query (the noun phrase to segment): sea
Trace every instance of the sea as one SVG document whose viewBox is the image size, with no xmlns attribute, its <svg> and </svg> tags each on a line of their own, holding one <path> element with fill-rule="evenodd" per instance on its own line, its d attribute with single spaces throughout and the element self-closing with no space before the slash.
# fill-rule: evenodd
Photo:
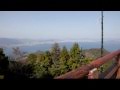
<svg viewBox="0 0 120 90">
<path fill-rule="evenodd" d="M 53 43 L 46 43 L 44 44 L 31 45 L 27 46 L 19 46 L 19 47 L 21 51 L 21 52 L 32 53 L 39 51 L 45 51 L 50 50 L 53 45 Z M 97 48 L 101 48 L 101 42 L 78 42 L 80 48 L 85 49 Z M 115 51 L 119 49 L 120 49 L 120 43 L 114 42 L 104 42 L 103 46 L 104 48 L 105 49 L 110 52 Z M 67 46 L 66 47 L 69 51 L 75 42 L 61 42 L 59 43 L 58 43 L 61 49 L 63 46 Z M 13 52 L 13 48 L 12 50 L 13 47 L 8 47 L 10 48 L 5 48 L 4 50 L 5 54 L 9 55 Z"/>
</svg>

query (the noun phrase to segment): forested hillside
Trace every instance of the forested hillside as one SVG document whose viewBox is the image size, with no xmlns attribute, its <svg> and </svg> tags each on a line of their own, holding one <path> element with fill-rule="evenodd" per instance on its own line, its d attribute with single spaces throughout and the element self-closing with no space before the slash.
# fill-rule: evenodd
<svg viewBox="0 0 120 90">
<path fill-rule="evenodd" d="M 87 57 L 90 58 L 94 58 L 95 59 L 99 57 L 101 57 L 101 49 L 97 48 L 93 48 L 91 49 L 87 49 L 83 50 L 83 54 Z M 103 52 L 103 56 L 109 53 L 111 52 L 108 52 L 108 51 L 104 49 Z"/>
<path fill-rule="evenodd" d="M 1 64 L 0 70 L 4 72 L 0 72 L 0 75 L 3 75 L 5 79 L 38 79 L 47 78 L 51 79 L 55 77 L 63 74 L 77 68 L 87 64 L 91 62 L 93 60 L 99 57 L 100 57 L 100 49 L 97 49 L 83 50 L 80 48 L 78 43 L 74 43 L 70 50 L 67 50 L 66 46 L 65 46 L 61 48 L 60 47 L 58 43 L 54 43 L 50 50 L 43 52 L 39 51 L 39 52 L 27 54 L 23 53 L 18 49 L 20 48 L 13 48 L 14 55 L 15 56 L 11 58 L 11 57 L 8 58 L 4 53 L 2 49 L 1 48 L 0 59 L 0 66 Z M 108 51 L 104 50 L 105 54 L 109 53 Z M 2 67 L 3 64 L 6 67 Z M 102 69 L 103 71 L 103 68 Z"/>
</svg>

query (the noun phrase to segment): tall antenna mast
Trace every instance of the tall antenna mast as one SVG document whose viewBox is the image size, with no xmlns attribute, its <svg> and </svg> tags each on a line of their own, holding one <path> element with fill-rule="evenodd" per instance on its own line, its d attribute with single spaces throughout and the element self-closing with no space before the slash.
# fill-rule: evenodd
<svg viewBox="0 0 120 90">
<path fill-rule="evenodd" d="M 103 55 L 103 11 L 101 11 L 101 58 Z"/>
</svg>

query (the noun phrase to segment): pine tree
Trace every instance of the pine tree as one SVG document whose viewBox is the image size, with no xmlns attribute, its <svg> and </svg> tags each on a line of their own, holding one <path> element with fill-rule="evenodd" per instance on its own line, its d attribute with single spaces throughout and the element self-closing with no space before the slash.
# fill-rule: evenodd
<svg viewBox="0 0 120 90">
<path fill-rule="evenodd" d="M 57 64 L 59 62 L 60 54 L 60 48 L 58 43 L 54 43 L 52 49 L 51 48 L 52 60 L 54 64 Z"/>
<path fill-rule="evenodd" d="M 80 49 L 78 43 L 74 43 L 72 49 L 71 47 L 70 54 L 71 58 L 75 58 L 80 59 Z"/>
<path fill-rule="evenodd" d="M 34 77 L 37 78 L 51 78 L 52 77 L 50 73 L 49 69 L 52 65 L 52 59 L 51 55 L 49 51 L 45 51 L 47 52 L 41 53 L 39 54 L 37 58 L 38 60 L 35 65 L 34 68 Z"/>
<path fill-rule="evenodd" d="M 66 47 L 64 46 L 60 54 L 60 61 L 64 63 L 65 62 L 68 60 L 69 60 L 69 54 Z"/>
<path fill-rule="evenodd" d="M 52 63 L 52 60 L 51 53 L 48 51 L 45 52 L 45 57 L 44 64 L 46 68 L 51 67 Z"/>
<path fill-rule="evenodd" d="M 67 62 L 69 59 L 69 54 L 66 47 L 64 46 L 61 52 L 60 57 L 60 68 L 61 74 L 66 73 L 69 69 L 67 68 L 69 68 L 67 64 Z"/>
<path fill-rule="evenodd" d="M 52 63 L 51 69 L 50 67 L 49 70 L 52 76 L 56 76 L 60 75 L 60 55 L 61 51 L 58 43 L 54 43 L 52 49 L 51 48 L 52 61 L 53 65 Z"/>
<path fill-rule="evenodd" d="M 80 66 L 80 61 L 81 63 L 80 59 L 81 61 L 80 53 L 80 49 L 78 43 L 74 43 L 71 49 L 70 50 L 70 58 L 68 62 L 69 68 L 71 70 L 76 68 Z"/>
</svg>

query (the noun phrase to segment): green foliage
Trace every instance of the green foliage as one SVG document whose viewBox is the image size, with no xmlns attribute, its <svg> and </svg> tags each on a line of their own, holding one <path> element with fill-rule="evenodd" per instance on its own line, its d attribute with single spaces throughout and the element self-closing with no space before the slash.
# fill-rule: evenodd
<svg viewBox="0 0 120 90">
<path fill-rule="evenodd" d="M 7 55 L 6 57 L 5 55 L 2 48 L 0 48 L 0 74 L 5 74 L 7 72 L 9 63 Z"/>
<path fill-rule="evenodd" d="M 69 60 L 69 54 L 66 47 L 64 46 L 60 54 L 60 58 L 61 60 L 59 61 L 65 61 Z"/>
<path fill-rule="evenodd" d="M 80 63 L 75 62 L 79 60 L 78 59 L 70 58 L 68 62 L 69 71 L 70 70 L 72 70 L 80 66 Z"/>
<path fill-rule="evenodd" d="M 88 64 L 96 58 L 92 57 L 91 58 L 86 56 L 86 53 L 84 53 L 84 50 L 80 49 L 79 45 L 78 43 L 74 43 L 69 52 L 65 46 L 62 49 L 60 48 L 58 43 L 54 43 L 50 51 L 40 52 L 29 54 L 27 58 L 27 62 L 26 66 L 24 65 L 21 66 L 21 64 L 14 64 L 13 67 L 15 68 L 11 68 L 12 72 L 18 73 L 18 72 L 22 74 L 23 73 L 25 73 L 25 77 L 26 76 L 30 78 L 35 78 L 39 79 L 44 78 L 52 78 L 63 74 L 77 68 L 83 66 L 81 65 L 85 65 Z M 97 54 L 96 50 L 94 53 L 93 51 L 94 55 L 98 55 Z M 106 68 L 106 66 L 103 67 Z"/>
<path fill-rule="evenodd" d="M 64 46 L 61 51 L 59 60 L 59 64 L 55 65 L 53 63 L 51 70 L 52 75 L 57 76 L 62 74 L 68 71 L 68 67 L 67 62 L 69 59 L 69 55 L 66 47 Z M 55 73 L 54 74 L 54 72 L 55 72 Z"/>
<path fill-rule="evenodd" d="M 33 73 L 33 68 L 32 64 L 23 64 L 19 62 L 15 61 L 10 61 L 9 66 L 9 73 L 11 73 L 13 75 L 20 76 L 18 78 L 22 76 L 26 77 L 31 78 Z"/>
<path fill-rule="evenodd" d="M 51 48 L 51 52 L 49 53 L 51 53 L 52 63 L 51 67 L 49 69 L 50 74 L 53 76 L 61 75 L 60 74 L 60 57 L 61 51 L 58 43 L 53 44 L 53 47 Z"/>
<path fill-rule="evenodd" d="M 101 66 L 100 66 L 98 70 L 100 71 L 98 72 L 102 72 L 101 73 L 106 71 L 114 62 L 112 61 L 110 61 L 106 63 Z"/>
<path fill-rule="evenodd" d="M 70 56 L 71 58 L 75 58 L 79 60 L 80 58 L 80 49 L 78 43 L 74 43 L 72 48 L 70 50 Z"/>
<path fill-rule="evenodd" d="M 43 78 L 47 73 L 46 69 L 43 65 L 42 63 L 37 63 L 34 68 L 34 77 L 37 78 Z"/>
<path fill-rule="evenodd" d="M 45 52 L 38 55 L 37 56 L 38 61 L 35 63 L 34 70 L 34 77 L 37 78 L 47 78 L 51 77 L 49 69 L 50 67 L 51 69 L 52 61 L 51 53 L 48 51 Z"/>
<path fill-rule="evenodd" d="M 89 49 L 83 50 L 83 54 L 86 56 L 84 57 L 91 58 L 95 59 L 101 57 L 101 52 L 100 54 L 101 50 L 102 49 L 96 48 L 92 49 Z M 104 53 L 102 54 L 105 55 L 109 53 L 109 52 L 104 49 L 103 50 Z"/>
<path fill-rule="evenodd" d="M 35 63 L 37 59 L 37 55 L 33 54 L 29 54 L 29 55 L 27 60 L 29 64 L 35 64 Z"/>
<path fill-rule="evenodd" d="M 50 68 L 52 64 L 52 60 L 51 53 L 48 51 L 46 51 L 45 54 L 45 60 L 43 61 L 44 67 L 46 67 L 48 71 L 49 66 Z"/>
<path fill-rule="evenodd" d="M 45 57 L 44 53 L 39 53 L 41 54 L 37 54 L 37 59 L 36 63 L 41 62 L 45 59 Z"/>
<path fill-rule="evenodd" d="M 52 60 L 54 64 L 58 64 L 60 56 L 60 48 L 58 43 L 53 44 L 53 47 L 51 49 Z"/>
<path fill-rule="evenodd" d="M 54 64 L 50 67 L 52 68 L 49 68 L 50 73 L 53 77 L 61 75 L 60 74 L 60 66 L 58 65 L 54 65 Z"/>
<path fill-rule="evenodd" d="M 72 70 L 80 66 L 81 59 L 80 54 L 81 56 L 81 53 L 78 43 L 74 43 L 71 49 L 70 50 L 70 58 L 68 62 L 69 69 Z"/>
</svg>

